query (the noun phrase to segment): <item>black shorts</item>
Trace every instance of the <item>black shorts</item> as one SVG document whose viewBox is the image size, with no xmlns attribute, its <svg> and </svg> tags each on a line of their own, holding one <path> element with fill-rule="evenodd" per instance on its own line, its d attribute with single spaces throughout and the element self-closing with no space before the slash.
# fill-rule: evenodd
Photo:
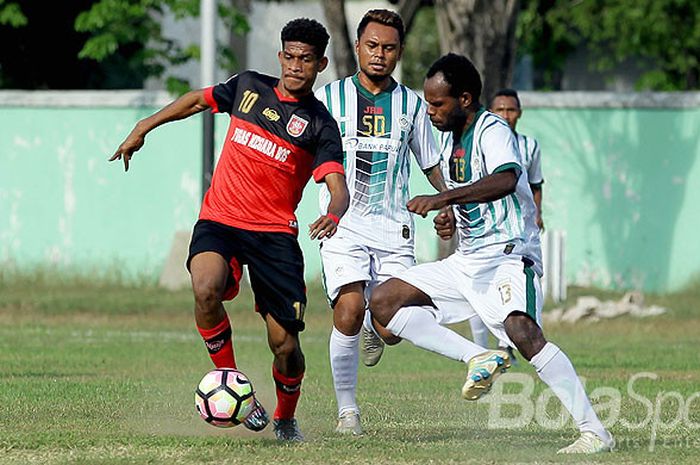
<svg viewBox="0 0 700 465">
<path fill-rule="evenodd" d="M 242 266 L 247 264 L 252 289 L 254 293 L 256 311 L 263 315 L 269 314 L 287 330 L 300 331 L 304 329 L 304 314 L 306 299 L 303 256 L 296 237 L 289 233 L 275 232 L 259 232 L 240 229 L 209 220 L 199 220 L 194 227 L 187 262 L 188 271 L 192 258 L 197 254 L 209 251 L 218 253 L 229 263 L 230 273 L 223 300 L 231 300 L 238 292 Z"/>
</svg>

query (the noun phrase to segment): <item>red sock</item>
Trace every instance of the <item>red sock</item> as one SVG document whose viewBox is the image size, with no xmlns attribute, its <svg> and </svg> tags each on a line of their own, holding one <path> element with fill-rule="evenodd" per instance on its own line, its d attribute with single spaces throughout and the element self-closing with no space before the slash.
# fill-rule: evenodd
<svg viewBox="0 0 700 465">
<path fill-rule="evenodd" d="M 294 418 L 295 411 L 301 390 L 301 384 L 304 373 L 294 378 L 288 377 L 280 373 L 273 365 L 273 377 L 276 386 L 277 404 L 274 414 L 274 419 L 289 419 Z"/>
<path fill-rule="evenodd" d="M 204 329 L 197 327 L 200 334 L 203 338 L 211 359 L 217 368 L 236 368 L 232 342 L 232 332 L 229 319 L 226 313 L 224 319 L 212 329 Z"/>
</svg>

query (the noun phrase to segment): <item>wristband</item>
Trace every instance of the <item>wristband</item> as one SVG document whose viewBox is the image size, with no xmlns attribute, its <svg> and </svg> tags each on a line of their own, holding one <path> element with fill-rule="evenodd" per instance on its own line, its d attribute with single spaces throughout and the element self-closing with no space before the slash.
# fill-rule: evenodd
<svg viewBox="0 0 700 465">
<path fill-rule="evenodd" d="M 333 221 L 337 225 L 338 225 L 340 220 L 338 216 L 330 212 L 328 212 L 325 216 Z"/>
</svg>

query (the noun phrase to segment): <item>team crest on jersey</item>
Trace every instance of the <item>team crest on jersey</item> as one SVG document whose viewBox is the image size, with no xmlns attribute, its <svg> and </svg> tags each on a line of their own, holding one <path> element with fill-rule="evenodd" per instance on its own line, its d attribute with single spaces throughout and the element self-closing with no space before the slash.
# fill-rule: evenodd
<svg viewBox="0 0 700 465">
<path fill-rule="evenodd" d="M 411 127 L 411 123 L 407 115 L 402 115 L 399 120 L 399 125 L 402 130 L 407 130 Z"/>
<path fill-rule="evenodd" d="M 309 122 L 295 114 L 293 114 L 286 127 L 287 133 L 293 137 L 299 137 L 305 130 Z"/>
</svg>

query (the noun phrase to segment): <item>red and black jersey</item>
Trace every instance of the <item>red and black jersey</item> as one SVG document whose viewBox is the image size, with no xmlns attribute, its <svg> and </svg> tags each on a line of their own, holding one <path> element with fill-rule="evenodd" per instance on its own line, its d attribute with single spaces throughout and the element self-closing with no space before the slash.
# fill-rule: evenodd
<svg viewBox="0 0 700 465">
<path fill-rule="evenodd" d="M 305 186 L 312 174 L 317 182 L 321 182 L 328 173 L 343 173 L 341 140 L 336 122 L 321 103 L 312 95 L 299 99 L 285 97 L 276 89 L 279 79 L 247 70 L 223 83 L 205 89 L 205 97 L 214 112 L 230 113 L 231 120 L 222 152 L 214 173 L 211 185 L 204 198 L 199 218 L 247 230 L 274 232 L 290 232 L 296 235 L 298 230 L 295 212 Z"/>
</svg>

